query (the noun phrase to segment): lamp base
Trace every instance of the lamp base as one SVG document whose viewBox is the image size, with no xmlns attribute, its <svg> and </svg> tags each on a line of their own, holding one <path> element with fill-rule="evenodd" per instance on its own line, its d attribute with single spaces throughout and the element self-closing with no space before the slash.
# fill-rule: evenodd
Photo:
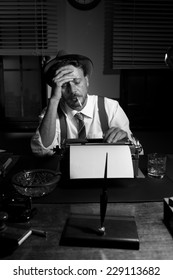
<svg viewBox="0 0 173 280">
<path fill-rule="evenodd" d="M 60 245 L 69 246 L 91 247 L 106 248 L 132 249 L 137 250 L 139 249 L 139 241 L 136 224 L 135 220 L 133 216 L 106 216 L 105 225 L 104 223 L 105 230 L 105 234 L 100 234 L 99 228 L 100 226 L 100 217 L 95 215 L 88 215 L 72 214 L 67 221 L 60 240 Z"/>
</svg>

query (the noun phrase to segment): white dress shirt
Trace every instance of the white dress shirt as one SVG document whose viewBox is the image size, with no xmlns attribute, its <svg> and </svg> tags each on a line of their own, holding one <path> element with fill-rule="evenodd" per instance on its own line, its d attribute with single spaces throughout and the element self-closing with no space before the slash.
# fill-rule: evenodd
<svg viewBox="0 0 173 280">
<path fill-rule="evenodd" d="M 94 95 L 88 95 L 87 102 L 86 106 L 80 111 L 84 115 L 84 119 L 86 131 L 86 135 L 88 139 L 95 138 L 103 138 L 103 134 L 100 121 L 98 109 L 98 96 Z M 108 117 L 108 124 L 109 128 L 114 127 L 118 127 L 127 132 L 129 139 L 131 139 L 131 133 L 129 125 L 129 121 L 125 113 L 119 104 L 118 101 L 110 99 L 105 97 L 104 102 L 106 113 Z M 61 141 L 61 133 L 60 122 L 57 114 L 56 125 L 56 131 L 54 139 L 52 143 L 48 148 L 43 146 L 38 128 L 31 140 L 31 147 L 34 154 L 41 155 L 51 155 L 54 153 L 53 149 L 60 145 Z M 78 137 L 78 133 L 77 124 L 74 116 L 78 111 L 71 109 L 66 103 L 62 109 L 66 117 L 67 129 L 67 138 L 72 139 Z"/>
</svg>

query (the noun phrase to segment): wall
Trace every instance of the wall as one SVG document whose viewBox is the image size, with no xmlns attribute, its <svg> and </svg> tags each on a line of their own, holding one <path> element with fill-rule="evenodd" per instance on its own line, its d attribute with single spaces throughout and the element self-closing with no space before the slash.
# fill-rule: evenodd
<svg viewBox="0 0 173 280">
<path fill-rule="evenodd" d="M 92 10 L 88 11 L 81 11 L 74 8 L 69 4 L 67 0 L 57 0 L 59 3 L 59 7 L 57 11 L 58 35 L 59 39 L 57 53 L 59 49 L 63 49 L 70 53 L 77 53 L 85 55 L 91 58 L 94 64 L 94 71 L 90 81 L 90 94 L 98 94 L 104 96 L 115 98 L 119 98 L 119 75 L 103 75 L 104 55 L 104 4 L 102 0 L 97 7 Z M 32 134 L 28 133 L 4 133 L 0 132 L 0 148 L 9 150 L 10 151 L 12 150 L 16 153 L 30 153 L 30 139 Z M 49 89 L 49 95 L 50 93 L 50 87 Z"/>
<path fill-rule="evenodd" d="M 11 152 L 15 154 L 31 154 L 32 152 L 31 153 L 30 141 L 33 134 L 33 133 L 25 132 L 21 133 L 19 132 L 13 133 L 15 132 L 8 132 L 8 133 L 0 131 L 0 150 L 3 149 L 7 151 L 7 152 Z"/>
<path fill-rule="evenodd" d="M 81 11 L 74 8 L 69 4 L 67 0 L 58 0 L 60 5 L 58 13 L 58 23 L 61 27 L 59 29 L 59 49 L 64 49 L 70 53 L 77 53 L 88 56 L 90 58 L 91 58 L 94 64 L 94 71 L 90 81 L 90 94 L 97 94 L 109 97 L 115 98 L 119 98 L 119 75 L 103 75 L 104 55 L 104 4 L 102 0 L 97 7 L 91 10 L 87 11 Z"/>
</svg>

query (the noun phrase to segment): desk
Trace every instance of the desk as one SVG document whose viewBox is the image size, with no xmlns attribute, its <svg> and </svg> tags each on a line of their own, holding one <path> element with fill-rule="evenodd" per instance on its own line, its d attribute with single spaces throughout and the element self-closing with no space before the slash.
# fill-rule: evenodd
<svg viewBox="0 0 173 280">
<path fill-rule="evenodd" d="M 48 233 L 47 240 L 43 237 L 36 236 L 32 235 L 15 251 L 9 256 L 1 258 L 7 260 L 13 260 L 17 259 L 26 260 L 32 259 L 57 260 L 55 259 L 68 260 L 94 260 L 107 259 L 111 260 L 115 259 L 120 260 L 127 259 L 125 260 L 140 259 L 148 260 L 155 259 L 173 259 L 173 241 L 172 237 L 162 222 L 163 214 L 162 202 L 151 202 L 147 203 L 126 203 L 108 204 L 108 214 L 121 215 L 134 215 L 136 220 L 140 242 L 140 250 L 130 250 L 89 248 L 73 247 L 59 246 L 60 237 L 66 220 L 70 212 L 73 213 L 82 213 L 97 214 L 99 210 L 99 204 L 75 204 L 71 205 L 63 204 L 53 204 L 45 205 L 37 204 L 38 212 L 36 216 L 32 219 L 31 223 L 34 228 L 46 230 Z"/>
<path fill-rule="evenodd" d="M 173 259 L 173 239 L 169 232 L 163 223 L 163 205 L 162 201 L 141 202 L 121 202 L 115 203 L 113 202 L 108 204 L 107 215 L 131 215 L 135 216 L 140 242 L 140 250 L 126 250 L 101 248 L 88 248 L 60 246 L 59 243 L 62 231 L 66 221 L 70 213 L 99 214 L 99 204 L 94 202 L 90 203 L 41 203 L 41 200 L 34 205 L 38 210 L 38 212 L 30 222 L 32 227 L 44 230 L 48 232 L 48 237 L 46 238 L 32 235 L 19 247 L 11 255 L 5 256 L 1 254 L 1 259 L 7 260 L 14 260 L 23 259 L 21 260 L 38 259 L 50 260 L 61 259 L 75 260 L 79 259 L 83 260 L 102 259 L 116 259 L 120 260 L 125 259 L 142 259 L 146 260 L 157 259 Z M 37 167 L 37 163 L 35 160 L 34 162 L 33 167 Z M 27 161 L 26 165 L 30 166 L 31 162 Z M 42 166 L 47 165 L 42 160 Z M 168 173 L 172 174 L 169 166 Z M 52 159 L 57 162 L 56 158 Z"/>
</svg>

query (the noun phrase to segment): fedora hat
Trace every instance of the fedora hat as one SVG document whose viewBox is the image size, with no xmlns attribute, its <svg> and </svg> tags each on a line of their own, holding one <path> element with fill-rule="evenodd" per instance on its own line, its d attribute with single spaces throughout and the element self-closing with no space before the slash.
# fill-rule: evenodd
<svg viewBox="0 0 173 280">
<path fill-rule="evenodd" d="M 65 65 L 71 64 L 75 66 L 79 64 L 80 65 L 82 65 L 84 71 L 84 75 L 86 75 L 90 76 L 92 73 L 93 68 L 93 64 L 91 60 L 87 57 L 82 55 L 76 54 L 69 54 L 64 51 L 64 50 L 60 50 L 62 51 L 59 51 L 56 57 L 48 61 L 45 65 L 43 69 L 43 71 L 46 81 L 49 85 L 51 85 L 51 81 L 55 71 L 59 69 L 61 67 Z"/>
</svg>

